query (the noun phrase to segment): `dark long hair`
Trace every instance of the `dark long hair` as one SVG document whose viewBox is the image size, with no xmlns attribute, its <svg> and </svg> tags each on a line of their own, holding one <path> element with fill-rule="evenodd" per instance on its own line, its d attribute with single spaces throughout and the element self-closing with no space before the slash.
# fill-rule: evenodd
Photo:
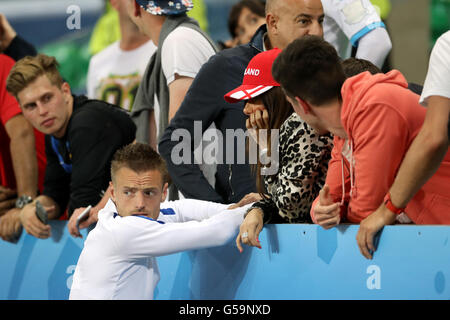
<svg viewBox="0 0 450 320">
<path fill-rule="evenodd" d="M 273 87 L 273 88 L 259 96 L 263 104 L 267 110 L 269 118 L 269 125 L 267 137 L 268 140 L 267 147 L 270 156 L 271 144 L 271 140 L 270 129 L 279 129 L 286 119 L 293 113 L 293 109 L 290 103 L 286 100 L 286 96 L 280 87 Z M 257 190 L 264 198 L 265 190 L 264 183 L 262 178 L 261 171 L 262 164 L 257 156 L 257 164 L 251 164 L 252 173 L 256 175 L 256 182 Z M 258 148 L 259 151 L 259 145 Z"/>
</svg>

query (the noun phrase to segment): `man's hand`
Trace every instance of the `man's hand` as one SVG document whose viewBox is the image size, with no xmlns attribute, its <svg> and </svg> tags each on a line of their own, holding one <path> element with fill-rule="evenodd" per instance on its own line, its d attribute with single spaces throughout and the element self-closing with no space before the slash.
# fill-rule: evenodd
<svg viewBox="0 0 450 320">
<path fill-rule="evenodd" d="M 17 237 L 21 233 L 22 229 L 22 225 L 20 219 L 20 209 L 16 208 L 10 210 L 0 218 L 0 237 L 6 241 L 10 241 Z"/>
<path fill-rule="evenodd" d="M 243 248 L 241 242 L 247 245 L 257 247 L 261 250 L 261 245 L 258 238 L 261 231 L 263 227 L 263 213 L 261 209 L 255 208 L 248 212 L 246 217 L 241 225 L 239 234 L 236 239 L 236 244 L 239 250 L 242 254 Z"/>
<path fill-rule="evenodd" d="M 4 214 L 9 210 L 15 207 L 15 203 L 17 199 L 17 195 L 16 191 L 0 185 L 0 216 Z"/>
<path fill-rule="evenodd" d="M 42 223 L 36 215 L 36 206 L 34 202 L 27 205 L 21 210 L 20 214 L 20 218 L 21 222 L 27 233 L 38 238 L 43 239 L 49 238 L 51 235 L 51 229 L 50 225 L 46 225 Z M 50 214 L 56 210 L 55 205 L 51 206 L 44 206 L 44 209 Z"/>
<path fill-rule="evenodd" d="M 0 52 L 2 52 L 7 48 L 8 48 L 12 41 L 16 36 L 17 35 L 15 31 L 11 26 L 4 15 L 0 13 Z"/>
<path fill-rule="evenodd" d="M 396 217 L 396 215 L 386 208 L 383 203 L 377 210 L 361 221 L 360 226 L 356 238 L 359 249 L 361 253 L 364 257 L 368 259 L 372 259 L 372 253 L 376 250 L 373 239 L 377 232 L 381 230 L 385 225 L 394 224 Z"/>
<path fill-rule="evenodd" d="M 340 223 L 340 203 L 334 203 L 329 193 L 329 186 L 325 185 L 319 193 L 319 199 L 318 203 L 314 206 L 314 217 L 317 223 L 325 229 L 329 229 L 336 226 Z"/>
<path fill-rule="evenodd" d="M 256 202 L 262 199 L 262 196 L 258 193 L 250 193 L 246 195 L 237 203 L 231 205 L 226 209 L 230 209 L 229 210 L 244 206 L 253 202 Z"/>
<path fill-rule="evenodd" d="M 68 224 L 68 228 L 69 232 L 73 237 L 77 237 L 82 238 L 82 236 L 78 231 L 77 227 L 76 226 L 76 221 L 77 219 L 80 215 L 86 208 L 87 207 L 81 207 L 76 209 L 75 209 L 72 215 L 69 220 Z M 82 229 L 86 228 L 92 224 L 97 222 L 98 220 L 98 211 L 95 207 L 90 210 L 88 218 L 81 222 L 80 223 L 79 228 Z"/>
</svg>

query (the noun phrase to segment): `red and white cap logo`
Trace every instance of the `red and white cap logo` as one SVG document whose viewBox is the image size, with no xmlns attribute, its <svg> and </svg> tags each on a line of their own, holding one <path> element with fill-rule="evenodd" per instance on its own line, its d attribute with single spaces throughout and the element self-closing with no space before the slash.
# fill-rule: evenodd
<svg viewBox="0 0 450 320">
<path fill-rule="evenodd" d="M 258 54 L 251 59 L 246 69 L 245 70 L 242 85 L 226 94 L 224 98 L 227 102 L 234 103 L 244 100 L 247 100 L 258 96 L 276 86 L 280 86 L 280 84 L 274 80 L 271 71 L 273 62 L 281 51 L 280 49 L 276 48 Z"/>
</svg>

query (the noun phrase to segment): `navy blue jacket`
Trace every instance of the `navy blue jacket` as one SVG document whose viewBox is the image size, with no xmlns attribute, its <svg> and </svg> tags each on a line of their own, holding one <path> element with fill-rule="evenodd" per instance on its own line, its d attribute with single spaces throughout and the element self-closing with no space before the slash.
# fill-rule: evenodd
<svg viewBox="0 0 450 320">
<path fill-rule="evenodd" d="M 252 58 L 263 50 L 263 37 L 266 32 L 266 28 L 264 24 L 255 34 L 250 43 L 233 48 L 224 50 L 214 55 L 204 64 L 195 78 L 180 107 L 162 136 L 158 146 L 160 154 L 167 162 L 169 173 L 177 188 L 182 192 L 185 197 L 224 203 L 233 203 L 237 202 L 248 193 L 256 192 L 256 186 L 255 179 L 251 172 L 248 163 L 238 164 L 237 159 L 237 142 L 234 143 L 234 158 L 232 164 L 226 163 L 227 142 L 225 138 L 226 129 L 239 129 L 246 130 L 245 123 L 247 117 L 243 114 L 244 102 L 231 104 L 226 102 L 222 96 L 241 85 L 245 69 Z M 202 173 L 198 165 L 193 164 L 194 136 L 194 121 L 202 121 L 202 133 L 213 123 L 223 136 L 223 164 L 217 164 L 216 182 L 215 189 L 210 185 Z M 187 129 L 191 136 L 191 164 L 175 164 L 171 158 L 172 149 L 180 142 L 171 140 L 172 133 L 177 129 Z"/>
</svg>

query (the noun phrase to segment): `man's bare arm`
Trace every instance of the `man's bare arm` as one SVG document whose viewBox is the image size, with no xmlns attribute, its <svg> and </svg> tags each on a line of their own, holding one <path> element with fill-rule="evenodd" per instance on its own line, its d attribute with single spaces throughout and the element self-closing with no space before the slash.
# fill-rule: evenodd
<svg viewBox="0 0 450 320">
<path fill-rule="evenodd" d="M 193 78 L 183 76 L 175 75 L 175 80 L 169 84 L 169 122 L 177 112 L 183 101 L 185 96 L 191 85 L 193 81 Z"/>
<path fill-rule="evenodd" d="M 18 114 L 12 118 L 6 123 L 5 128 L 10 139 L 10 149 L 16 182 L 17 192 L 17 196 L 26 195 L 31 196 L 32 198 L 36 197 L 38 189 L 38 168 L 34 133 L 33 128 L 30 123 L 26 120 L 22 114 Z"/>
<path fill-rule="evenodd" d="M 411 145 L 401 165 L 395 180 L 390 189 L 392 203 L 399 208 L 405 207 L 410 200 L 425 183 L 437 170 L 449 147 L 448 130 L 448 124 L 450 112 L 450 99 L 439 96 L 432 96 L 428 98 L 428 108 L 423 126 Z"/>
</svg>

